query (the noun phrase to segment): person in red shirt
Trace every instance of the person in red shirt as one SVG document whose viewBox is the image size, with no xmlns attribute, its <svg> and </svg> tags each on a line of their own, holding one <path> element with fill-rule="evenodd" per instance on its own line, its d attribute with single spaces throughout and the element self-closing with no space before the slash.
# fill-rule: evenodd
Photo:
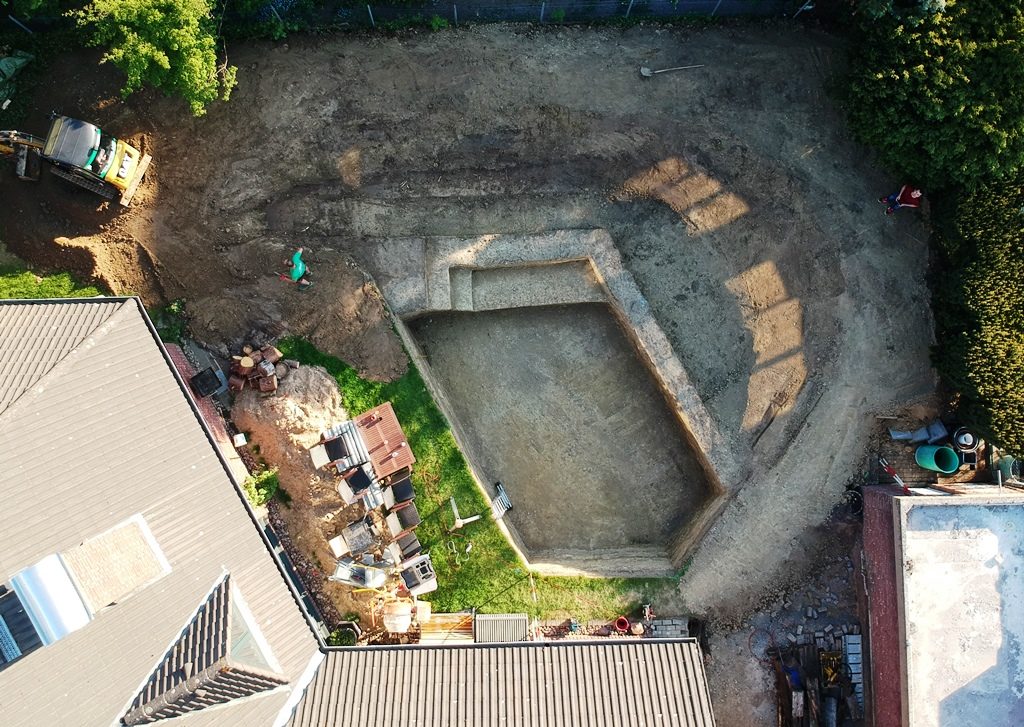
<svg viewBox="0 0 1024 727">
<path fill-rule="evenodd" d="M 885 196 L 879 198 L 879 202 L 887 204 L 886 215 L 892 215 L 897 210 L 902 207 L 916 208 L 920 206 L 920 201 L 923 194 L 921 190 L 910 185 L 903 185 L 898 192 Z"/>
</svg>

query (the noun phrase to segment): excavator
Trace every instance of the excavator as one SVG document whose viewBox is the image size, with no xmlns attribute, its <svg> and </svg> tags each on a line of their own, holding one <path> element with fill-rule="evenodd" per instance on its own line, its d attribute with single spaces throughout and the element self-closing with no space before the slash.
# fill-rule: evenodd
<svg viewBox="0 0 1024 727">
<path fill-rule="evenodd" d="M 16 175 L 23 180 L 36 181 L 40 178 L 42 162 L 48 162 L 53 174 L 108 199 L 118 198 L 122 206 L 128 207 L 151 162 L 150 154 L 144 155 L 136 148 L 104 132 L 93 124 L 61 115 L 53 115 L 48 135 L 44 139 L 17 131 L 0 131 L 0 155 L 15 156 Z"/>
</svg>

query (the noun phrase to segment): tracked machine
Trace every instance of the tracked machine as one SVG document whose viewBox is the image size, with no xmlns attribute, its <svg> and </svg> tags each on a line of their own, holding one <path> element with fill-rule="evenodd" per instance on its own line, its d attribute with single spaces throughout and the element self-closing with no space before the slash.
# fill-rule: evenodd
<svg viewBox="0 0 1024 727">
<path fill-rule="evenodd" d="M 23 180 L 36 181 L 40 178 L 42 163 L 47 162 L 53 174 L 108 199 L 119 199 L 121 205 L 128 207 L 152 159 L 125 142 L 107 134 L 93 124 L 64 116 L 54 115 L 46 139 L 15 131 L 0 131 L 0 155 L 15 156 L 16 175 Z"/>
</svg>

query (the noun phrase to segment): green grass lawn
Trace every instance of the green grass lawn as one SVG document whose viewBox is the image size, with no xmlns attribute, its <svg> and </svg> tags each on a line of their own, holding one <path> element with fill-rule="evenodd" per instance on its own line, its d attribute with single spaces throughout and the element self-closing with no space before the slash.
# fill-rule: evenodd
<svg viewBox="0 0 1024 727">
<path fill-rule="evenodd" d="M 102 291 L 92 286 L 81 286 L 68 272 L 44 276 L 38 276 L 30 271 L 13 267 L 0 268 L 0 299 L 33 299 L 79 297 L 90 297 L 101 295 Z"/>
<path fill-rule="evenodd" d="M 285 355 L 308 365 L 321 365 L 337 379 L 350 417 L 391 400 L 417 460 L 413 476 L 422 523 L 416 533 L 431 555 L 439 580 L 439 590 L 429 595 L 436 612 L 457 612 L 475 607 L 484 612 L 523 612 L 544 618 L 575 617 L 581 620 L 609 618 L 634 611 L 642 601 L 657 600 L 660 593 L 676 587 L 675 579 L 621 579 L 536 577 L 532 578 L 491 517 L 489 505 L 474 482 L 443 415 L 438 409 L 414 366 L 396 382 L 384 383 L 361 380 L 355 370 L 336 358 L 321 353 L 305 340 L 285 339 L 277 345 Z M 448 499 L 454 495 L 462 516 L 487 512 L 484 520 L 465 526 L 454 537 L 446 531 L 454 522 Z M 470 541 L 473 547 L 468 555 L 463 551 Z"/>
</svg>

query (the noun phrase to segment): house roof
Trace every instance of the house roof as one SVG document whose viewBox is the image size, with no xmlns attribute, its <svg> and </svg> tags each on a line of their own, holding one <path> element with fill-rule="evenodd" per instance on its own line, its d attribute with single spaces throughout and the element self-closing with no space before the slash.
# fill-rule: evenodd
<svg viewBox="0 0 1024 727">
<path fill-rule="evenodd" d="M 68 552 L 140 515 L 170 570 L 124 594 L 121 586 L 103 589 L 102 579 L 89 583 L 89 593 L 117 593 L 117 602 L 94 611 L 89 622 L 52 644 L 26 654 L 0 672 L 0 713 L 9 724 L 112 724 L 121 719 L 225 572 L 246 603 L 288 685 L 184 717 L 188 724 L 273 724 L 312 661 L 320 658 L 317 643 L 182 382 L 168 360 L 137 298 L 101 298 L 63 301 L 0 301 L 0 495 L 4 503 L 4 526 L 0 530 L 0 583 L 51 555 Z"/>
<path fill-rule="evenodd" d="M 252 634 L 230 585 L 230 578 L 226 573 L 202 604 L 134 700 L 124 722 L 130 725 L 151 723 L 163 719 L 272 689 L 288 682 L 275 672 L 278 665 L 271 664 L 259 644 L 260 637 Z"/>
<path fill-rule="evenodd" d="M 1024 690 L 1019 679 L 1024 665 L 1024 614 L 1018 606 L 1024 599 L 1024 497 L 1010 490 L 972 488 L 979 495 L 894 496 L 890 502 L 888 525 L 894 534 L 888 555 L 894 565 L 894 578 L 868 581 L 872 608 L 891 602 L 896 605 L 895 635 L 882 619 L 871 620 L 872 675 L 876 701 L 902 702 L 902 715 L 891 715 L 891 723 L 915 727 L 935 727 L 948 724 L 983 724 L 995 727 L 1024 724 Z M 900 661 L 881 671 L 889 651 L 878 651 L 876 645 L 894 643 Z M 884 491 L 864 502 L 869 509 L 885 511 Z M 868 539 L 866 518 L 865 550 L 884 550 L 885 539 Z M 877 687 L 879 681 L 900 681 L 901 689 L 895 694 Z M 878 559 L 878 552 L 869 552 L 869 566 Z"/>
<path fill-rule="evenodd" d="M 543 642 L 496 646 L 434 646 L 352 648 L 329 652 L 293 716 L 289 727 L 322 727 L 329 724 L 350 727 L 432 727 L 439 724 L 474 727 L 711 727 L 715 725 L 700 648 L 694 639 L 675 640 L 626 640 Z"/>
</svg>

